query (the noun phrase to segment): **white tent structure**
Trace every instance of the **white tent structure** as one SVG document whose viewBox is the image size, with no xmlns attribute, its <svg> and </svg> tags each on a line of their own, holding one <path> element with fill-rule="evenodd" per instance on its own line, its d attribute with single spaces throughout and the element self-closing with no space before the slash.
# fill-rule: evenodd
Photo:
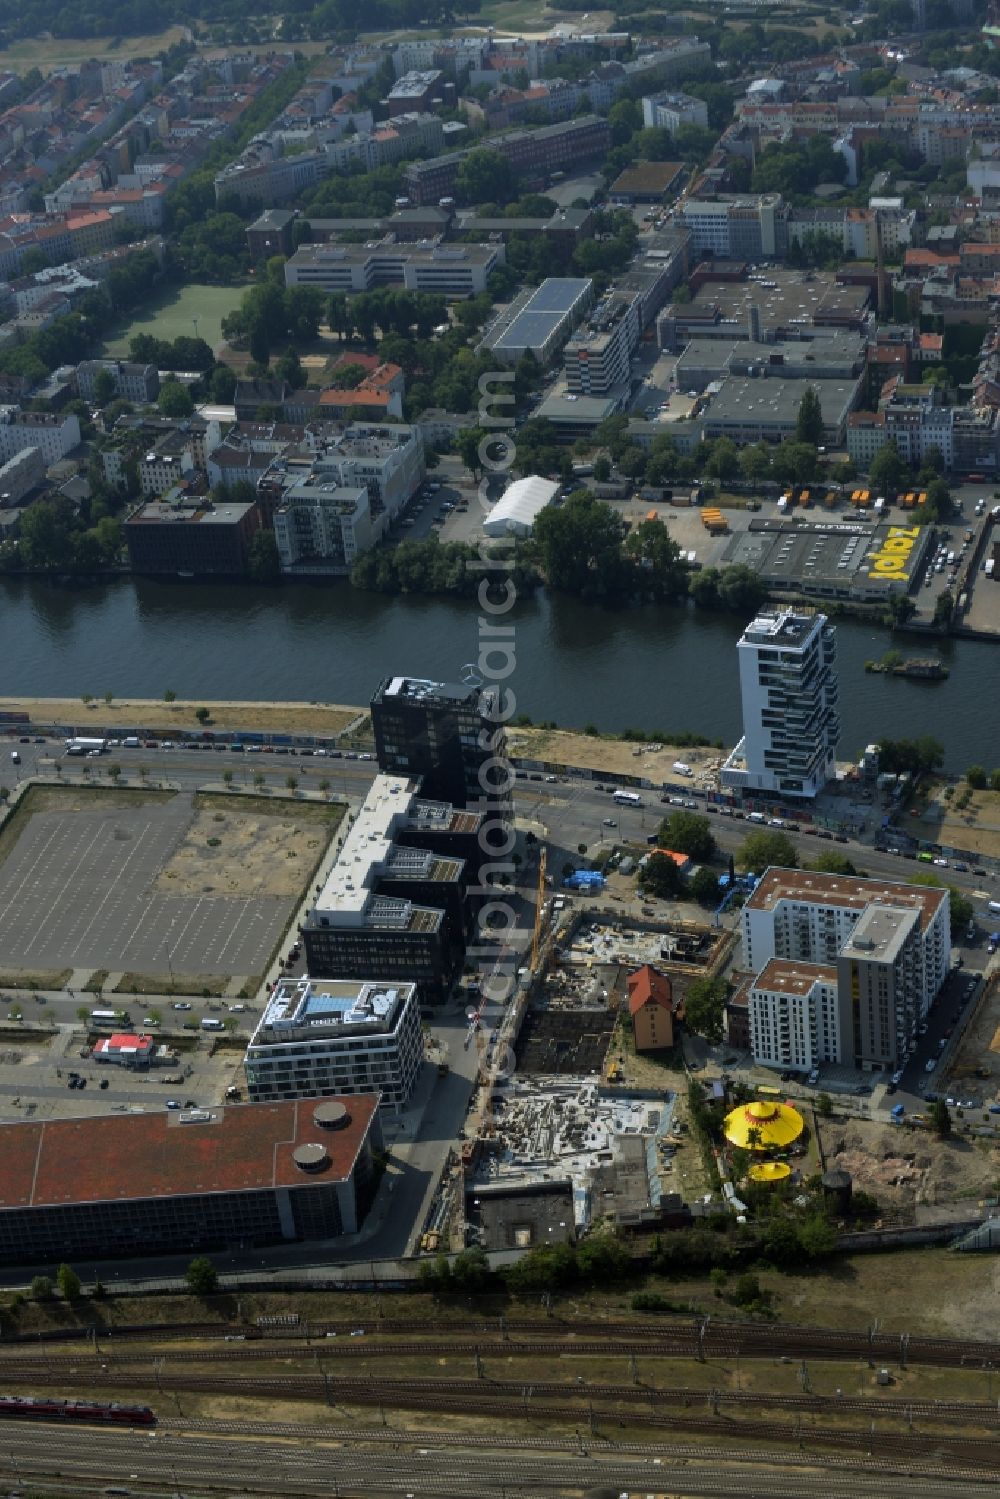
<svg viewBox="0 0 1000 1499">
<path fill-rule="evenodd" d="M 515 535 L 525 536 L 531 533 L 535 521 L 543 509 L 551 503 L 559 489 L 559 484 L 536 475 L 532 475 L 518 480 L 511 484 L 485 520 L 483 529 L 487 536 Z"/>
</svg>

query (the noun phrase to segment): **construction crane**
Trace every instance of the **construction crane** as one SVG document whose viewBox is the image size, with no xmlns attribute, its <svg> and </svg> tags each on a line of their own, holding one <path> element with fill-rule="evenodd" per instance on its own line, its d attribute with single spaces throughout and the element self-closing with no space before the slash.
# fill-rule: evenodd
<svg viewBox="0 0 1000 1499">
<path fill-rule="evenodd" d="M 536 909 L 531 952 L 530 970 L 533 975 L 537 972 L 539 959 L 544 914 L 546 879 L 547 852 L 544 846 L 540 849 L 536 901 Z"/>
</svg>

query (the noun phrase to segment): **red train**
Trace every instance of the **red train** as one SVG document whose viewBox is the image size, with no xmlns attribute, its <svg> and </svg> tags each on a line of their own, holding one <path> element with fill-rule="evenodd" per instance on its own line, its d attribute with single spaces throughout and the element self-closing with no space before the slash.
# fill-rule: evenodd
<svg viewBox="0 0 1000 1499">
<path fill-rule="evenodd" d="M 80 1401 L 43 1397 L 0 1395 L 0 1418 L 16 1417 L 58 1421 L 67 1420 L 91 1423 L 126 1425 L 153 1425 L 156 1421 L 155 1413 L 148 1406 L 90 1401 Z"/>
</svg>

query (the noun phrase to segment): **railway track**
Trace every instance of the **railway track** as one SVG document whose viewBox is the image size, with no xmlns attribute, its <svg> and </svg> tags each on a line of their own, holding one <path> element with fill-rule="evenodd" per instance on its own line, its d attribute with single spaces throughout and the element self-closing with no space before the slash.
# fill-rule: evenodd
<svg viewBox="0 0 1000 1499">
<path fill-rule="evenodd" d="M 602 1353 L 655 1345 L 659 1352 L 748 1357 L 785 1353 L 809 1358 L 867 1358 L 955 1367 L 1000 1365 L 1000 1343 L 814 1327 L 776 1326 L 685 1318 L 650 1326 L 650 1321 L 532 1319 L 505 1317 L 473 1318 L 462 1324 L 381 1318 L 366 1327 L 364 1341 L 348 1338 L 358 1327 L 357 1321 L 338 1320 L 304 1325 L 298 1338 L 261 1332 L 255 1328 L 222 1328 L 213 1324 L 182 1324 L 176 1327 L 136 1326 L 110 1330 L 114 1342 L 140 1340 L 172 1341 L 176 1339 L 245 1337 L 253 1347 L 214 1350 L 218 1360 L 289 1355 L 319 1339 L 339 1340 L 347 1354 L 382 1352 L 387 1356 L 501 1342 L 507 1354 L 525 1345 L 530 1351 L 553 1346 L 559 1337 L 576 1348 L 596 1344 Z M 44 1342 L 66 1343 L 88 1338 L 88 1329 L 74 1329 L 70 1338 L 62 1330 L 5 1347 L 5 1358 L 31 1357 L 14 1352 L 14 1348 L 34 1349 Z M 190 1353 L 163 1351 L 161 1357 L 190 1357 Z"/>
<path fill-rule="evenodd" d="M 688 1386 L 654 1386 L 640 1380 L 630 1384 L 587 1383 L 577 1389 L 565 1382 L 499 1379 L 486 1373 L 483 1378 L 434 1378 L 433 1389 L 440 1394 L 466 1398 L 477 1404 L 496 1398 L 523 1399 L 527 1389 L 533 1398 L 584 1398 L 593 1403 L 690 1409 L 705 1405 L 720 1410 L 780 1409 L 799 1414 L 844 1413 L 875 1420 L 926 1421 L 1000 1428 L 1000 1408 L 993 1402 L 930 1400 L 900 1397 L 894 1400 L 851 1395 L 775 1394 L 724 1389 L 694 1389 Z M 213 1388 L 245 1389 L 248 1384 L 273 1383 L 304 1399 L 320 1398 L 331 1404 L 377 1404 L 405 1406 L 411 1396 L 427 1393 L 428 1380 L 369 1376 L 336 1376 L 321 1371 L 275 1376 L 270 1381 L 211 1378 Z M 34 1383 L 89 1388 L 96 1384 L 135 1385 L 135 1373 L 116 1375 L 113 1366 L 107 1370 L 38 1371 Z M 164 1389 L 191 1389 L 194 1375 L 166 1374 L 150 1359 L 148 1383 Z M 0 1363 L 0 1380 L 13 1371 Z"/>
<path fill-rule="evenodd" d="M 812 1397 L 776 1397 L 744 1402 L 685 1391 L 643 1391 L 617 1386 L 571 1391 L 562 1386 L 495 1385 L 482 1381 L 455 1381 L 445 1386 L 422 1381 L 332 1380 L 321 1373 L 258 1378 L 161 1373 L 156 1380 L 160 1394 L 184 1392 L 244 1398 L 306 1401 L 344 1407 L 383 1407 L 440 1413 L 481 1416 L 485 1407 L 492 1416 L 519 1421 L 561 1422 L 583 1432 L 636 1427 L 721 1435 L 743 1442 L 750 1439 L 855 1452 L 878 1452 L 900 1458 L 935 1456 L 971 1463 L 978 1468 L 1000 1469 L 1000 1436 L 972 1437 L 959 1432 L 877 1429 L 871 1411 L 855 1412 L 869 1417 L 864 1427 L 831 1426 L 801 1418 L 842 1409 L 836 1400 L 823 1403 Z M 134 1374 L 101 1372 L 99 1384 L 135 1389 Z M 882 1418 L 907 1419 L 906 1407 L 880 1401 Z M 741 1413 L 768 1404 L 786 1413 L 785 1420 Z M 91 1388 L 93 1374 L 69 1377 Z M 723 1408 L 731 1404 L 742 1411 L 738 1418 Z"/>
<path fill-rule="evenodd" d="M 824 1329 L 761 1328 L 752 1324 L 708 1324 L 701 1330 L 696 1326 L 650 1329 L 647 1323 L 631 1329 L 628 1337 L 609 1335 L 611 1328 L 603 1329 L 603 1337 L 581 1336 L 575 1329 L 558 1336 L 514 1337 L 494 1330 L 410 1340 L 387 1338 L 377 1331 L 354 1337 L 328 1332 L 316 1336 L 312 1342 L 284 1343 L 252 1340 L 234 1347 L 156 1350 L 158 1362 L 241 1363 L 313 1356 L 322 1348 L 331 1359 L 399 1358 L 501 1352 L 505 1358 L 555 1356 L 566 1354 L 608 1356 L 670 1356 L 706 1359 L 788 1357 L 804 1360 L 893 1363 L 947 1367 L 1000 1368 L 1000 1345 L 982 1342 L 835 1333 Z M 0 1361 L 0 1374 L 47 1366 L 53 1362 L 51 1354 L 5 1352 Z M 101 1360 L 123 1366 L 150 1361 L 150 1352 L 119 1352 L 113 1340 L 106 1340 L 98 1353 Z"/>
</svg>

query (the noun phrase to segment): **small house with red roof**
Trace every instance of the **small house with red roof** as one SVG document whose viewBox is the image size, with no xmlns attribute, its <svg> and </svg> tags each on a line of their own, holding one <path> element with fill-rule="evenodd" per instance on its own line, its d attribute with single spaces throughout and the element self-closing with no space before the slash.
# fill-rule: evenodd
<svg viewBox="0 0 1000 1499">
<path fill-rule="evenodd" d="M 673 987 L 668 977 L 648 963 L 627 976 L 628 1002 L 636 1052 L 667 1049 L 674 1045 L 674 1010 Z"/>
</svg>

